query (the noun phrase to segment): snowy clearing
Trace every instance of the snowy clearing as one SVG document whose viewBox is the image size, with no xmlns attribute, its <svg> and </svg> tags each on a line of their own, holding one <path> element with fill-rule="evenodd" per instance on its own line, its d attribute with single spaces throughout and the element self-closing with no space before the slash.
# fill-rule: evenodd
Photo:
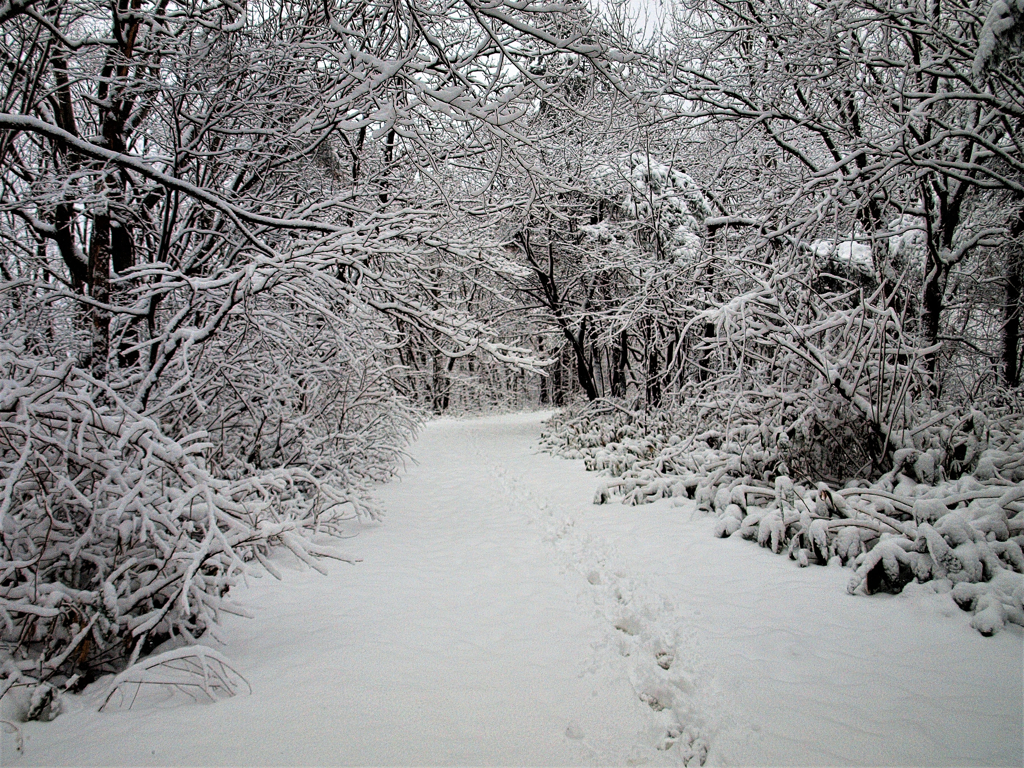
<svg viewBox="0 0 1024 768">
<path fill-rule="evenodd" d="M 133 707 L 97 712 L 111 682 L 108 678 L 65 700 L 65 713 L 52 722 L 21 724 L 24 750 L 5 729 L 0 764 L 13 765 L 236 765 L 240 764 L 455 765 L 678 764 L 706 759 L 708 764 L 1020 765 L 1024 756 L 1022 632 L 1016 625 L 989 639 L 979 635 L 949 596 L 915 584 L 896 596 L 850 596 L 846 568 L 804 568 L 743 541 L 712 537 L 713 519 L 669 499 L 638 507 L 590 504 L 601 479 L 576 463 L 537 453 L 542 413 L 430 422 L 411 449 L 418 463 L 379 493 L 388 513 L 383 523 L 362 524 L 344 550 L 364 561 L 354 566 L 330 562 L 327 578 L 279 556 L 285 580 L 253 579 L 234 595 L 256 618 L 228 618 L 218 650 L 249 683 L 253 692 L 198 705 L 182 694 L 141 696 Z"/>
</svg>

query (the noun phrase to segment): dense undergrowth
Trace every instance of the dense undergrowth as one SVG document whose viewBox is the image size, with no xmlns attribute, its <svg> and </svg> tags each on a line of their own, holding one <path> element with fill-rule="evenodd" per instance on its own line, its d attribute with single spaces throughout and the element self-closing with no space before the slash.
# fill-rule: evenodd
<svg viewBox="0 0 1024 768">
<path fill-rule="evenodd" d="M 217 637 L 217 625 L 224 613 L 243 613 L 228 592 L 255 567 L 279 575 L 267 556 L 274 547 L 286 548 L 311 567 L 323 571 L 319 558 L 351 559 L 334 547 L 352 519 L 379 515 L 372 498 L 372 484 L 391 476 L 419 416 L 390 389 L 387 381 L 370 363 L 336 349 L 320 357 L 313 377 L 307 360 L 293 369 L 284 353 L 263 356 L 263 365 L 233 366 L 227 357 L 195 385 L 208 384 L 201 397 L 174 403 L 160 419 L 140 412 L 114 389 L 68 360 L 33 356 L 18 342 L 0 342 L 0 698 L 16 691 L 27 707 L 16 719 L 51 719 L 59 710 L 59 692 L 77 690 L 104 674 L 120 672 L 165 643 L 190 644 L 205 633 Z"/>
<path fill-rule="evenodd" d="M 837 473 L 842 457 L 828 459 L 813 425 L 792 422 L 773 426 L 743 417 L 744 407 L 734 398 L 726 409 L 704 403 L 649 412 L 635 411 L 610 400 L 568 409 L 551 418 L 541 439 L 545 449 L 562 457 L 585 460 L 587 468 L 607 476 L 593 502 L 617 500 L 631 506 L 669 497 L 694 499 L 698 508 L 716 516 L 715 533 L 721 537 L 739 535 L 805 565 L 839 563 L 854 569 L 848 584 L 849 593 L 899 593 L 910 581 L 930 582 L 937 591 L 949 591 L 960 608 L 973 613 L 972 626 L 986 636 L 998 632 L 1009 622 L 1024 625 L 1024 411 L 1013 400 L 931 415 L 906 434 L 884 467 L 872 473 L 870 464 L 846 476 Z M 833 429 L 856 429 L 837 422 Z"/>
</svg>

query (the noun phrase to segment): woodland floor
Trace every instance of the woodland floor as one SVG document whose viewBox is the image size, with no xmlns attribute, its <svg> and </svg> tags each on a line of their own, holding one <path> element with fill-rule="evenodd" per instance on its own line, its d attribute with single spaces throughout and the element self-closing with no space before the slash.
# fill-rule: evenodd
<svg viewBox="0 0 1024 768">
<path fill-rule="evenodd" d="M 327 578 L 279 556 L 284 582 L 265 577 L 235 591 L 254 619 L 228 618 L 219 649 L 251 683 L 252 693 L 201 706 L 180 695 L 142 699 L 129 710 L 98 713 L 105 681 L 66 701 L 66 712 L 52 722 L 23 724 L 24 752 L 15 752 L 10 734 L 3 737 L 0 765 L 462 765 L 679 764 L 707 752 L 708 765 L 1021 765 L 1024 755 L 1023 633 L 1014 625 L 990 639 L 977 633 L 949 596 L 915 584 L 897 596 L 850 596 L 845 590 L 850 571 L 832 567 L 802 568 L 747 541 L 711 537 L 712 520 L 668 499 L 642 507 L 590 504 L 600 479 L 576 463 L 536 453 L 541 414 L 430 422 L 411 449 L 416 462 L 379 494 L 389 513 L 382 523 L 362 524 L 344 549 L 364 561 L 353 566 L 332 562 Z"/>
</svg>

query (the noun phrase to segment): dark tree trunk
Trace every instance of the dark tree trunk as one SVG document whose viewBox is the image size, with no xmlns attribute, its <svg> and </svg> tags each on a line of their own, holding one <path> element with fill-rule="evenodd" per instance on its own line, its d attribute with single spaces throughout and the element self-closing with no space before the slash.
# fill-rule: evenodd
<svg viewBox="0 0 1024 768">
<path fill-rule="evenodd" d="M 950 268 L 939 260 L 937 249 L 929 248 L 926 259 L 925 270 L 925 280 L 922 301 L 922 328 L 925 346 L 931 347 L 938 343 L 944 294 Z M 938 351 L 932 351 L 926 355 L 926 363 L 929 374 L 934 377 L 937 371 Z"/>
<path fill-rule="evenodd" d="M 110 219 L 108 214 L 99 214 L 95 216 L 89 259 L 89 268 L 90 298 L 101 304 L 109 304 L 110 298 L 109 270 L 110 266 Z M 105 380 L 107 376 L 107 368 L 110 344 L 109 340 L 110 314 L 107 309 L 95 306 L 90 307 L 91 327 L 91 349 L 89 359 L 92 374 L 96 379 Z"/>
<path fill-rule="evenodd" d="M 557 407 L 563 407 L 565 400 L 564 359 L 564 347 L 560 347 L 558 351 L 558 356 L 552 374 L 552 387 L 553 391 L 552 396 L 553 404 Z"/>
<path fill-rule="evenodd" d="M 541 405 L 549 405 L 551 401 L 549 389 L 549 380 L 551 376 L 541 376 L 539 382 L 539 401 Z M 538 350 L 543 356 L 544 350 L 543 337 L 538 335 L 537 340 Z M 551 366 L 552 375 L 557 368 L 557 362 Z"/>
<path fill-rule="evenodd" d="M 114 272 L 121 274 L 134 266 L 134 245 L 131 231 L 122 224 L 113 223 L 111 227 L 110 241 L 111 245 L 111 262 Z"/>
<path fill-rule="evenodd" d="M 586 395 L 589 401 L 597 400 L 599 396 L 594 377 L 593 370 L 586 356 L 586 350 L 583 344 L 574 342 L 573 346 L 576 356 L 576 363 L 578 380 Z"/>
<path fill-rule="evenodd" d="M 657 324 L 652 320 L 648 318 L 646 330 L 646 400 L 648 407 L 656 407 L 660 405 L 662 400 L 662 393 L 660 369 L 660 359 L 658 343 L 659 336 Z"/>
<path fill-rule="evenodd" d="M 698 364 L 698 381 L 702 383 L 708 380 L 711 374 L 709 361 L 710 355 L 710 350 L 706 348 L 701 352 Z M 704 328 L 704 336 L 705 344 L 710 344 L 711 340 L 715 338 L 716 332 L 714 323 L 706 322 Z"/>
<path fill-rule="evenodd" d="M 1009 387 L 1016 387 L 1020 385 L 1019 353 L 1021 330 L 1021 300 L 1024 293 L 1024 252 L 1018 241 L 1024 233 L 1024 207 L 1018 213 L 1011 228 L 1011 236 L 1014 241 L 1011 245 L 1007 257 L 1005 280 L 1005 290 L 1004 321 L 1002 331 L 1002 355 L 1004 384 Z"/>
<path fill-rule="evenodd" d="M 591 368 L 593 381 L 598 397 L 602 397 L 606 389 L 606 378 L 603 364 L 605 361 L 605 350 L 591 342 L 589 349 L 588 360 L 591 361 Z"/>
<path fill-rule="evenodd" d="M 628 332 L 624 330 L 619 334 L 618 345 L 612 350 L 612 367 L 611 394 L 615 397 L 625 397 L 627 385 L 626 372 L 628 365 Z"/>
<path fill-rule="evenodd" d="M 599 396 L 594 377 L 593 368 L 588 358 L 585 344 L 586 334 L 586 319 L 582 320 L 578 331 L 574 334 L 563 318 L 559 318 L 559 322 L 566 337 L 570 342 L 576 359 L 577 378 L 589 401 L 597 400 Z"/>
<path fill-rule="evenodd" d="M 451 375 L 455 362 L 455 357 L 442 358 L 446 361 L 442 364 L 441 360 L 435 357 L 433 364 L 433 394 L 432 401 L 433 411 L 438 414 L 442 414 L 447 411 L 450 406 Z"/>
</svg>

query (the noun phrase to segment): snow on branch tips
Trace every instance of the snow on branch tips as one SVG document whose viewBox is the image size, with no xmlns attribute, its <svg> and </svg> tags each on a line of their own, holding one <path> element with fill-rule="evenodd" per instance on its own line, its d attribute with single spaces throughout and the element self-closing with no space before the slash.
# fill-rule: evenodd
<svg viewBox="0 0 1024 768">
<path fill-rule="evenodd" d="M 899 593 L 911 581 L 930 583 L 935 590 L 948 592 L 959 607 L 974 614 L 970 624 L 985 636 L 999 631 L 1008 623 L 1024 625 L 1024 422 L 1019 405 L 954 413 L 934 414 L 915 430 L 909 430 L 885 470 L 872 477 L 854 476 L 845 483 L 812 479 L 817 465 L 812 441 L 802 447 L 790 436 L 794 422 L 773 425 L 773 413 L 744 397 L 725 406 L 692 400 L 687 406 L 635 412 L 598 403 L 553 417 L 541 439 L 545 449 L 568 458 L 585 459 L 587 468 L 608 476 L 593 500 L 600 505 L 618 497 L 625 504 L 642 504 L 669 497 L 694 500 L 698 508 L 716 516 L 715 536 L 738 535 L 797 561 L 799 565 L 845 565 L 853 569 L 848 585 L 850 594 Z M 787 465 L 807 467 L 807 471 L 791 476 Z"/>
<path fill-rule="evenodd" d="M 191 643 L 227 613 L 245 613 L 226 595 L 254 561 L 265 562 L 271 546 L 283 545 L 314 567 L 319 557 L 349 560 L 344 555 L 311 539 L 316 532 L 331 529 L 332 522 L 361 511 L 352 501 L 353 489 L 332 484 L 329 477 L 305 467 L 275 467 L 232 475 L 213 471 L 205 432 L 176 440 L 155 421 L 131 410 L 114 391 L 69 362 L 59 366 L 24 357 L 19 349 L 6 342 L 0 344 L 0 469 L 0 659 L 8 686 L 41 684 L 73 686 L 133 663 L 163 641 L 173 637 Z"/>
<path fill-rule="evenodd" d="M 115 677 L 103 702 L 100 707 L 101 711 L 108 709 L 131 709 L 140 697 L 146 698 L 155 688 L 159 695 L 165 695 L 167 691 L 180 692 L 194 701 L 204 700 L 211 701 L 236 695 L 243 686 L 251 694 L 251 687 L 246 679 L 239 674 L 224 656 L 205 646 L 195 646 L 176 649 L 152 656 L 131 666 Z"/>
<path fill-rule="evenodd" d="M 993 0 L 977 39 L 977 48 L 973 64 L 973 74 L 978 77 L 990 62 L 1001 43 L 1008 43 L 1015 29 L 1018 38 L 1024 25 L 1024 4 L 1018 0 Z"/>
</svg>

